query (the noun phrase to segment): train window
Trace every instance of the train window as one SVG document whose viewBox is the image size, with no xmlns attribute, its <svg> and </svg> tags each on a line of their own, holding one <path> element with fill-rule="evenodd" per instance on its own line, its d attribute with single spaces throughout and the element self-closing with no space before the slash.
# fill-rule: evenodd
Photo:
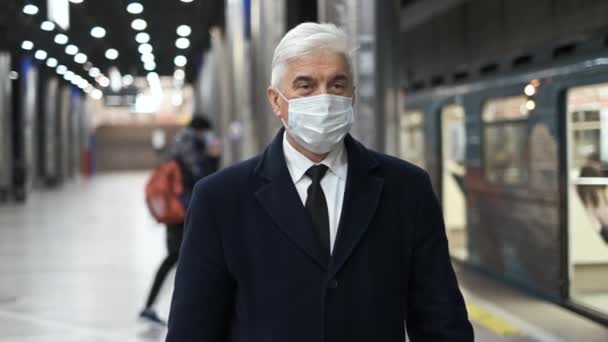
<svg viewBox="0 0 608 342">
<path fill-rule="evenodd" d="M 483 132 L 484 144 L 484 152 L 483 156 L 485 177 L 488 182 L 509 185 L 516 185 L 525 183 L 528 177 L 527 162 L 527 120 L 529 112 L 526 106 L 527 98 L 523 96 L 514 96 L 510 97 L 489 99 L 483 106 L 482 117 L 484 124 Z"/>
<path fill-rule="evenodd" d="M 400 118 L 400 157 L 422 168 L 425 168 L 424 131 L 424 115 L 422 111 L 405 111 Z"/>
<path fill-rule="evenodd" d="M 570 288 L 570 297 L 578 303 L 592 309 L 608 314 L 608 283 L 605 276 L 608 272 L 608 117 L 608 83 L 571 88 L 567 94 L 567 119 L 568 183 L 568 212 Z"/>
<path fill-rule="evenodd" d="M 482 117 L 485 123 L 493 123 L 518 120 L 524 120 L 528 118 L 529 112 L 526 106 L 527 100 L 526 96 L 514 96 L 510 97 L 498 98 L 488 100 L 484 105 Z"/>
</svg>

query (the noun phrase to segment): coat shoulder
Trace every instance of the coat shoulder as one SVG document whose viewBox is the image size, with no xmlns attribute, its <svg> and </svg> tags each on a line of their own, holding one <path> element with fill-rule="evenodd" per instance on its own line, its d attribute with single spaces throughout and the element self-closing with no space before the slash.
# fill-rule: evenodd
<svg viewBox="0 0 608 342">
<path fill-rule="evenodd" d="M 256 166 L 259 163 L 261 156 L 257 156 L 252 158 L 235 164 L 206 177 L 198 181 L 195 186 L 195 192 L 199 192 L 204 191 L 209 196 L 217 198 L 220 198 L 226 195 L 237 194 L 250 186 L 252 177 Z"/>
</svg>

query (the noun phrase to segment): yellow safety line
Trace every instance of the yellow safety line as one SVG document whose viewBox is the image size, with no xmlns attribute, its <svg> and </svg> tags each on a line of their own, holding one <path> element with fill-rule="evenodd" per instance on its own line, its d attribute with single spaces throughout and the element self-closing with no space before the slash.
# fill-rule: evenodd
<svg viewBox="0 0 608 342">
<path fill-rule="evenodd" d="M 504 337 L 517 336 L 524 336 L 525 334 L 520 330 L 509 323 L 497 317 L 488 311 L 477 305 L 473 304 L 467 304 L 467 308 L 470 320 L 482 326 L 499 335 Z"/>
</svg>

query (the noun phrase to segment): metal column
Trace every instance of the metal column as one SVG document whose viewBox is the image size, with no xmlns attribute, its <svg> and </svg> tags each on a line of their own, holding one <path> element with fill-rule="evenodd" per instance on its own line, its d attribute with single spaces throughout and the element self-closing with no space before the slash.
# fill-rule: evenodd
<svg viewBox="0 0 608 342">
<path fill-rule="evenodd" d="M 0 202 L 7 200 L 8 194 L 11 190 L 13 177 L 12 172 L 13 165 L 12 160 L 12 151 L 13 147 L 12 142 L 12 83 L 9 75 L 11 71 L 11 57 L 9 52 L 0 52 Z"/>
</svg>

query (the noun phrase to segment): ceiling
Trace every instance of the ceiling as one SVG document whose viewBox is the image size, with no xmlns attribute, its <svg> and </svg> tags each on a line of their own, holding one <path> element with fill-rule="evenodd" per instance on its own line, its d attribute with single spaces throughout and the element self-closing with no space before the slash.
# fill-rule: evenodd
<svg viewBox="0 0 608 342">
<path fill-rule="evenodd" d="M 111 66 L 117 66 L 121 74 L 144 75 L 153 70 L 160 75 L 173 75 L 175 68 L 174 59 L 178 54 L 187 57 L 186 79 L 191 81 L 201 61 L 202 52 L 209 47 L 209 28 L 213 26 L 224 27 L 224 0 L 173 0 L 70 0 L 70 28 L 64 31 L 57 26 L 51 31 L 43 31 L 40 24 L 47 19 L 47 0 L 0 0 L 0 36 L 11 51 L 34 54 L 37 50 L 42 49 L 69 69 L 86 77 L 90 67 L 98 67 L 104 75 Z M 149 33 L 155 68 L 145 69 L 138 49 L 140 45 L 135 39 L 137 32 Z M 87 62 L 83 64 L 75 63 L 74 57 L 65 52 L 66 45 L 61 45 L 54 42 L 54 38 L 60 32 L 68 36 L 69 44 L 75 44 L 87 57 Z M 190 44 L 186 49 L 176 48 L 177 28 L 181 25 L 189 25 L 192 32 L 187 38 Z M 139 15 L 127 12 L 127 6 L 135 1 L 143 6 L 143 10 Z M 131 27 L 134 19 L 144 19 L 148 26 L 141 32 Z M 91 31 L 96 25 L 105 29 L 105 36 L 101 38 L 92 38 Z M 23 10 L 27 4 L 33 4 L 40 10 L 34 15 L 25 14 Z M 34 49 L 26 52 L 20 47 L 24 39 L 34 42 Z M 106 59 L 106 51 L 111 48 L 116 49 L 120 55 L 114 60 Z"/>
</svg>

